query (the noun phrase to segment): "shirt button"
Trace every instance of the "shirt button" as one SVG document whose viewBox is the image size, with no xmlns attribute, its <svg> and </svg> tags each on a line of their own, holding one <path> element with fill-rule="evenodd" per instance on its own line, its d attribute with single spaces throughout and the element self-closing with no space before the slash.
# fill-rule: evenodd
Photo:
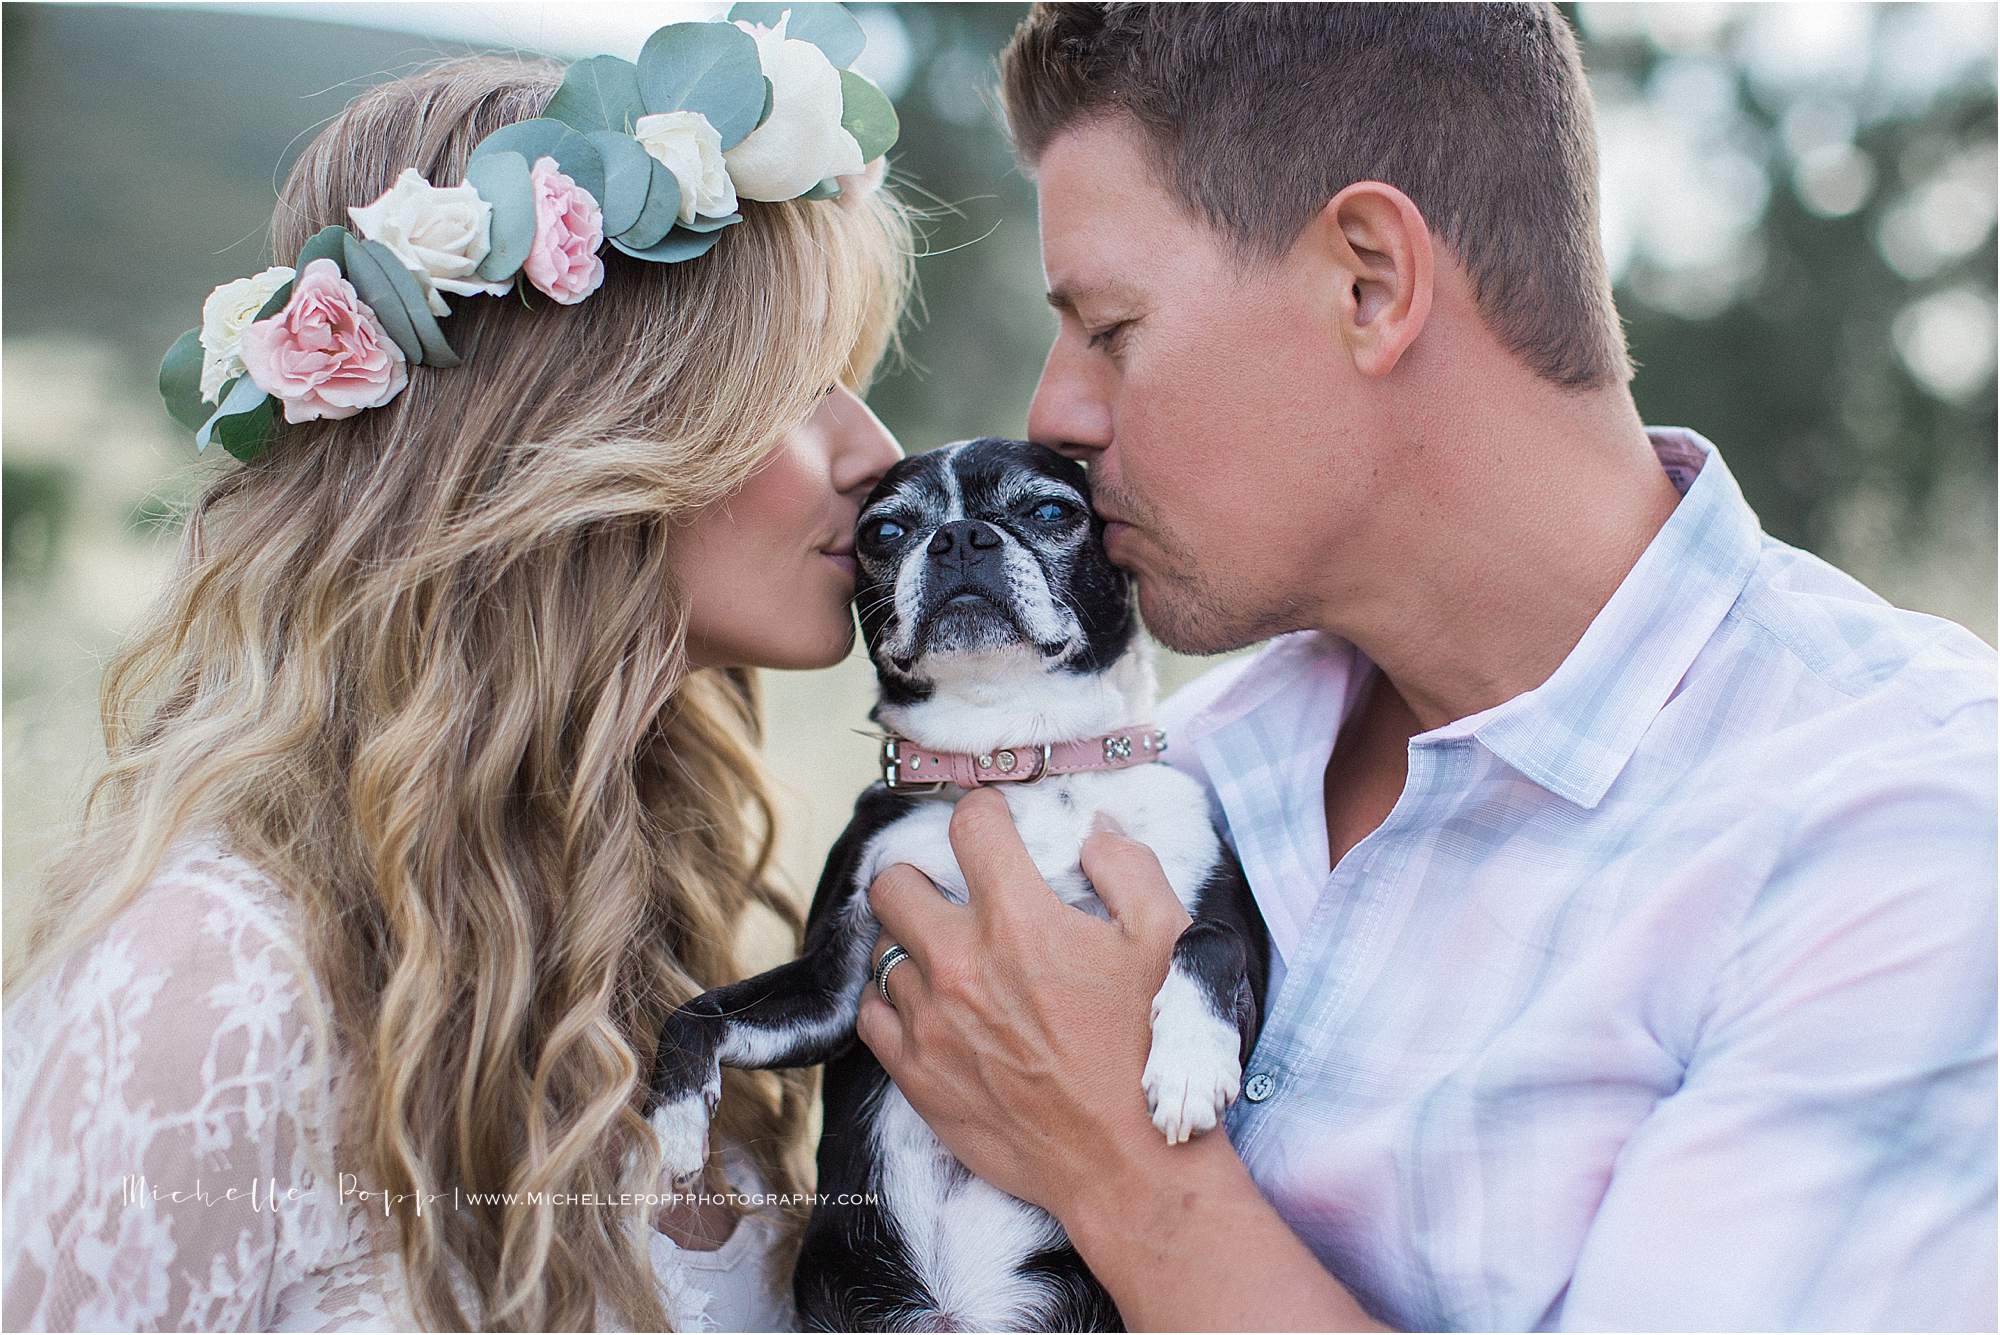
<svg viewBox="0 0 2000 1335">
<path fill-rule="evenodd" d="M 1250 1076 L 1244 1088 L 1245 1097 L 1252 1102 L 1263 1102 L 1273 1091 L 1276 1082 L 1270 1074 L 1260 1071 Z"/>
</svg>

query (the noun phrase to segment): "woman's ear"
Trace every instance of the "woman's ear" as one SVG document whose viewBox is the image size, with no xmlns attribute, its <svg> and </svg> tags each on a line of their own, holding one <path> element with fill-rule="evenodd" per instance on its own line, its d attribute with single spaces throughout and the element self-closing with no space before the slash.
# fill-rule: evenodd
<svg viewBox="0 0 2000 1335">
<path fill-rule="evenodd" d="M 1326 264 L 1333 300 L 1337 303 L 1336 326 L 1356 370 L 1366 377 L 1386 376 L 1422 330 L 1429 315 L 1433 289 L 1433 246 L 1428 226 L 1412 201 L 1395 187 L 1373 180 L 1353 183 L 1329 201 L 1310 222 L 1300 240 L 1318 247 Z"/>
</svg>

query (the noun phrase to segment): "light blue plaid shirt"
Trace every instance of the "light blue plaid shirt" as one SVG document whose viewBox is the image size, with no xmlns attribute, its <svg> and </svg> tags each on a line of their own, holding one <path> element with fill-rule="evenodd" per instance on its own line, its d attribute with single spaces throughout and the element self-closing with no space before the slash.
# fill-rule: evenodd
<svg viewBox="0 0 2000 1335">
<path fill-rule="evenodd" d="M 1714 447 L 1689 431 L 1649 432 L 1683 500 L 1573 651 L 1540 688 L 1410 741 L 1408 783 L 1392 813 L 1328 874 L 1322 785 L 1336 730 L 1370 668 L 1345 641 L 1302 631 L 1208 674 L 1166 705 L 1173 761 L 1205 782 L 1272 929 L 1274 981 L 1268 1015 L 1227 1130 L 1261 1190 L 1329 1270 L 1380 1318 L 1404 1328 L 1996 1328 L 1996 662 L 1993 650 L 1954 623 L 1894 608 L 1819 559 L 1765 536 Z"/>
</svg>

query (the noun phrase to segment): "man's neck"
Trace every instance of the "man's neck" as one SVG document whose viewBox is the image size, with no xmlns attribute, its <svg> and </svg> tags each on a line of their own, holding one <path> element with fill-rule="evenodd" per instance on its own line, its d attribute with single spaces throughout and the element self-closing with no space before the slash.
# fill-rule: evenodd
<svg viewBox="0 0 2000 1335">
<path fill-rule="evenodd" d="M 1349 594 L 1324 626 L 1348 639 L 1382 669 L 1424 730 L 1479 712 L 1539 686 L 1561 664 L 1671 514 L 1680 496 L 1659 466 L 1630 398 L 1622 389 L 1588 396 L 1529 390 L 1519 403 L 1482 403 L 1484 422 L 1457 425 L 1434 443 L 1453 452 L 1437 472 L 1438 490 L 1397 517 L 1402 530 L 1389 539 L 1398 550 L 1367 589 Z"/>
</svg>

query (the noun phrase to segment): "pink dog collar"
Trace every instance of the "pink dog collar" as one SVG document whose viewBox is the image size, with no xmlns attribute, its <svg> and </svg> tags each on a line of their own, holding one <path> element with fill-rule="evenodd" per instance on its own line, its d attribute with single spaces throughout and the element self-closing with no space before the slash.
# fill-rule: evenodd
<svg viewBox="0 0 2000 1335">
<path fill-rule="evenodd" d="M 1166 733 L 1147 723 L 1075 741 L 996 749 L 978 754 L 930 750 L 895 735 L 884 739 L 882 748 L 883 782 L 895 792 L 934 791 L 949 783 L 966 789 L 998 783 L 1034 783 L 1052 775 L 1124 769 L 1158 760 L 1167 748 Z"/>
</svg>

